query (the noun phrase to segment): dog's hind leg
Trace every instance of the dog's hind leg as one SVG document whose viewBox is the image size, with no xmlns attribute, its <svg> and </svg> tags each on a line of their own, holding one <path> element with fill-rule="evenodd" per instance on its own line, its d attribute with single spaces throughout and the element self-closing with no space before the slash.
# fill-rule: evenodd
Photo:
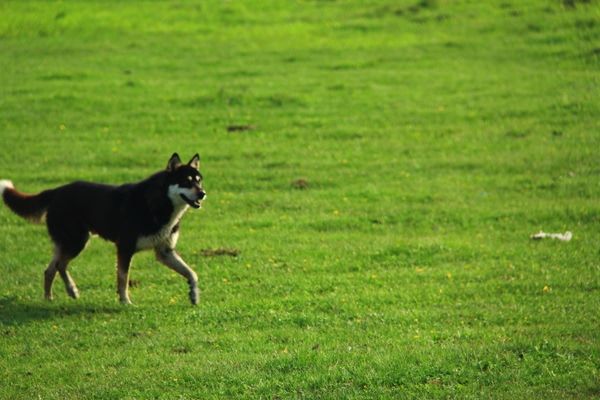
<svg viewBox="0 0 600 400">
<path fill-rule="evenodd" d="M 77 299 L 79 296 L 79 292 L 74 281 L 66 270 L 70 259 L 62 254 L 60 250 L 56 248 L 54 256 L 44 273 L 45 283 L 44 281 L 45 298 L 48 300 L 53 300 L 52 289 L 53 282 L 57 272 L 59 273 L 65 284 L 66 291 L 70 297 Z"/>
<path fill-rule="evenodd" d="M 117 287 L 120 300 L 121 303 L 127 305 L 132 303 L 129 297 L 128 284 L 129 286 L 129 271 L 131 260 L 133 255 L 131 252 L 119 249 L 117 251 Z"/>
<path fill-rule="evenodd" d="M 49 300 L 53 299 L 52 291 L 52 287 L 55 276 L 57 272 L 56 264 L 58 260 L 58 249 L 55 249 L 55 254 L 44 273 L 44 290 L 45 294 L 44 295 L 45 299 Z"/>
<path fill-rule="evenodd" d="M 59 246 L 56 245 L 53 258 L 44 273 L 44 283 L 45 297 L 48 301 L 53 299 L 52 288 L 53 282 L 57 272 L 59 273 L 65 284 L 66 290 L 69 296 L 75 299 L 79 297 L 79 292 L 74 281 L 73 280 L 66 270 L 70 259 L 60 250 Z"/>
<path fill-rule="evenodd" d="M 60 211 L 57 212 L 53 209 L 49 209 L 47 215 L 47 225 L 49 233 L 53 240 L 56 247 L 53 262 L 48 268 L 45 273 L 46 281 L 46 297 L 51 290 L 52 281 L 57 271 L 60 275 L 64 283 L 68 295 L 76 300 L 79 296 L 79 291 L 74 281 L 67 271 L 68 264 L 73 259 L 84 249 L 89 239 L 89 232 L 78 222 L 63 216 Z"/>
<path fill-rule="evenodd" d="M 74 281 L 71 277 L 67 270 L 69 259 L 63 257 L 56 263 L 56 267 L 65 285 L 66 292 L 71 298 L 75 299 L 79 298 L 79 291 Z"/>
<path fill-rule="evenodd" d="M 175 251 L 174 249 L 166 248 L 156 248 L 155 251 L 157 260 L 178 273 L 187 279 L 190 288 L 189 295 L 191 303 L 194 305 L 198 304 L 199 298 L 198 280 L 197 275 L 183 260 Z"/>
</svg>

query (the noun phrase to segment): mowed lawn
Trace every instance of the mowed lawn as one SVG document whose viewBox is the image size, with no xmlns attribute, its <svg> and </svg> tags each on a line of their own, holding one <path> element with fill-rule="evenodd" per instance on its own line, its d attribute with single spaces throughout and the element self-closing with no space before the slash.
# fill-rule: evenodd
<svg viewBox="0 0 600 400">
<path fill-rule="evenodd" d="M 54 302 L 43 301 L 42 275 L 53 250 L 43 226 L 30 224 L 0 206 L 0 399 L 420 398 L 569 399 L 600 397 L 600 4 L 596 1 L 415 1 L 207 1 L 186 2 L 53 2 L 5 1 L 0 3 L 0 179 L 12 179 L 19 190 L 32 193 L 80 179 L 109 183 L 135 182 L 164 167 L 175 150 L 186 160 L 199 151 L 208 196 L 203 208 L 185 215 L 178 250 L 199 275 L 202 298 L 197 308 L 188 303 L 186 282 L 145 252 L 135 256 L 131 272 L 133 307 L 117 303 L 114 245 L 95 238 L 69 268 L 81 291 L 81 299 L 70 300 L 57 280 Z M 529 239 L 539 231 L 574 233 L 571 242 Z"/>
</svg>

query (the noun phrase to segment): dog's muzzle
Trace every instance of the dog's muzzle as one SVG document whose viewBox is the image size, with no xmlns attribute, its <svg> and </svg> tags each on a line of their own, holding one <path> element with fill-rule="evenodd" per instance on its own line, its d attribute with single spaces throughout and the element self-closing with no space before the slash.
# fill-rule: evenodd
<svg viewBox="0 0 600 400">
<path fill-rule="evenodd" d="M 201 207 L 201 201 L 206 197 L 206 193 L 202 190 L 200 191 L 199 191 L 197 195 L 197 199 L 193 200 L 189 199 L 188 197 L 183 194 L 180 194 L 180 197 L 189 205 L 193 208 L 197 209 Z"/>
</svg>

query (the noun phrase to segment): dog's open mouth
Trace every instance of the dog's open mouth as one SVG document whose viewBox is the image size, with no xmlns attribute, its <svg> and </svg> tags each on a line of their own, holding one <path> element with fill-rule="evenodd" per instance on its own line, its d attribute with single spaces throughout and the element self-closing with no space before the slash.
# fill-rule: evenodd
<svg viewBox="0 0 600 400">
<path fill-rule="evenodd" d="M 198 199 L 194 201 L 191 200 L 183 194 L 180 194 L 181 198 L 189 205 L 194 208 L 197 209 L 201 207 L 201 201 L 202 200 Z"/>
</svg>

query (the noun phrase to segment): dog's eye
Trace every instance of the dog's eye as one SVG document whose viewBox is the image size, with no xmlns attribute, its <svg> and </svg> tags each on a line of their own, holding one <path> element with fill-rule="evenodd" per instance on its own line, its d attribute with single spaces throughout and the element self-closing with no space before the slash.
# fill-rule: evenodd
<svg viewBox="0 0 600 400">
<path fill-rule="evenodd" d="M 189 177 L 188 175 L 187 180 L 191 182 L 193 179 L 190 175 Z"/>
<path fill-rule="evenodd" d="M 199 176 L 195 176 L 195 181 L 198 182 L 200 181 L 200 177 Z"/>
</svg>

